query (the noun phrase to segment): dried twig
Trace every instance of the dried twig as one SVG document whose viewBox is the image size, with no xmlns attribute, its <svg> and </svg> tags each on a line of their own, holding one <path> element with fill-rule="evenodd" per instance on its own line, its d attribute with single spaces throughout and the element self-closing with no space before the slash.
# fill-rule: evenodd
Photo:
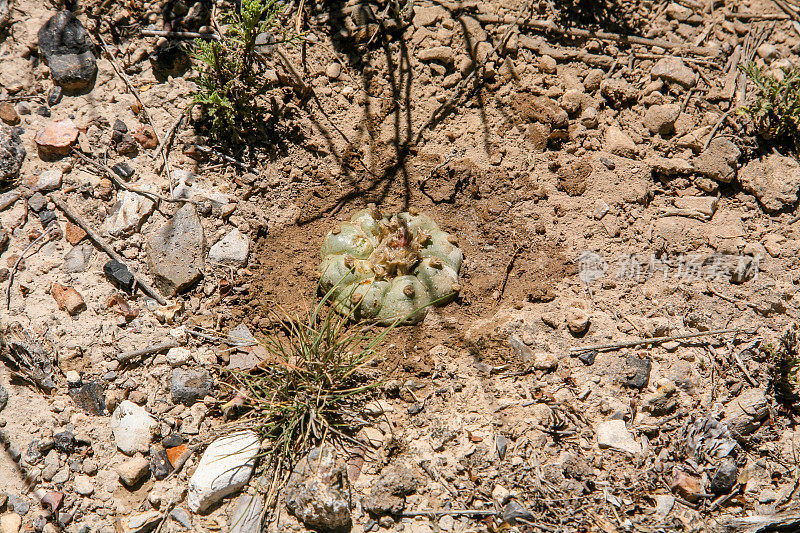
<svg viewBox="0 0 800 533">
<path fill-rule="evenodd" d="M 531 20 L 526 20 L 518 23 L 520 27 L 544 31 L 563 36 L 605 40 L 622 43 L 635 44 L 651 47 L 658 47 L 669 50 L 678 51 L 683 51 L 697 55 L 714 57 L 719 54 L 719 49 L 713 48 L 696 46 L 630 35 L 625 35 L 601 31 L 593 31 L 576 28 L 562 28 L 551 21 Z M 491 24 L 518 24 L 513 16 L 502 16 L 482 14 L 475 17 L 481 22 Z"/>
<path fill-rule="evenodd" d="M 101 171 L 117 186 L 121 189 L 141 195 L 157 203 L 162 202 L 175 203 L 192 202 L 191 200 L 183 198 L 172 198 L 129 186 L 120 179 L 113 170 L 106 165 L 98 161 L 87 156 L 73 147 L 72 153 L 85 162 L 94 166 Z"/>
<path fill-rule="evenodd" d="M 760 326 L 757 326 L 755 330 L 749 331 L 738 329 L 728 329 L 714 330 L 703 332 L 691 333 L 637 340 L 583 347 L 570 348 L 570 354 L 576 354 L 593 351 L 606 351 L 615 350 L 620 348 L 631 347 L 654 344 L 660 344 L 666 342 L 706 336 L 710 336 L 731 333 L 737 333 L 754 334 Z"/>
<path fill-rule="evenodd" d="M 57 196 L 52 196 L 51 199 L 55 204 L 65 215 L 69 219 L 84 230 L 90 239 L 111 258 L 123 264 L 126 261 L 81 217 L 70 208 L 63 199 Z M 167 304 L 166 299 L 139 275 L 135 271 L 131 270 L 132 275 L 137 285 L 140 286 L 143 292 L 163 305 Z"/>
<path fill-rule="evenodd" d="M 179 38 L 194 39 L 196 38 L 214 40 L 221 40 L 218 35 L 211 33 L 204 33 L 180 31 L 172 31 L 152 30 L 142 29 L 140 33 L 144 36 L 152 36 L 170 38 Z"/>
<path fill-rule="evenodd" d="M 408 511 L 404 511 L 402 514 L 403 517 L 429 516 L 433 517 L 438 516 L 493 516 L 501 514 L 498 511 L 489 509 L 482 510 L 480 509 L 466 509 L 464 510 L 430 510 Z"/>
<path fill-rule="evenodd" d="M 142 349 L 122 352 L 117 355 L 117 360 L 123 364 L 137 358 L 163 352 L 173 348 L 181 346 L 180 342 L 176 340 L 171 340 L 165 342 L 153 345 Z"/>
</svg>

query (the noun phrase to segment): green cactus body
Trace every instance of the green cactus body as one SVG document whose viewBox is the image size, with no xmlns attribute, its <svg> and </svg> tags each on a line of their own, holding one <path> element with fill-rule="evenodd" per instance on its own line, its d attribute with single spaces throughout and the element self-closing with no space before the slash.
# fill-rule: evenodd
<svg viewBox="0 0 800 533">
<path fill-rule="evenodd" d="M 326 292 L 333 290 L 332 301 L 338 312 L 359 319 L 374 320 L 387 326 L 402 317 L 406 323 L 418 323 L 424 318 L 430 305 L 441 306 L 453 300 L 459 290 L 458 276 L 463 258 L 461 250 L 453 243 L 454 239 L 427 216 L 405 212 L 390 217 L 384 216 L 374 207 L 356 213 L 338 228 L 328 233 L 322 245 L 320 271 L 320 288 Z"/>
</svg>

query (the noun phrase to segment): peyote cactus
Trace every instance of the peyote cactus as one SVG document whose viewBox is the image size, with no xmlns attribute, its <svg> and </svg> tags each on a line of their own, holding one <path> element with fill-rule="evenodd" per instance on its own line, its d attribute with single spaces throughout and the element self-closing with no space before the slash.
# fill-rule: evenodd
<svg viewBox="0 0 800 533">
<path fill-rule="evenodd" d="M 350 221 L 329 232 L 322 245 L 322 254 L 320 287 L 325 293 L 333 289 L 332 300 L 338 312 L 359 319 L 376 320 L 379 324 L 388 325 L 399 319 L 412 324 L 420 322 L 425 316 L 430 305 L 441 306 L 453 300 L 460 288 L 457 282 L 463 256 L 453 237 L 440 229 L 428 216 L 406 212 L 386 217 L 376 208 L 372 206 L 353 215 Z"/>
</svg>

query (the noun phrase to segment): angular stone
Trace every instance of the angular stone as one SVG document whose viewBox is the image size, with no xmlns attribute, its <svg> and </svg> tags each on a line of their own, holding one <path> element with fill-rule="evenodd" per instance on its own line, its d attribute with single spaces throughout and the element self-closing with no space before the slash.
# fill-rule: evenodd
<svg viewBox="0 0 800 533">
<path fill-rule="evenodd" d="M 174 470 L 168 459 L 166 451 L 162 449 L 160 449 L 153 453 L 152 452 L 149 467 L 153 477 L 157 480 L 163 480 Z"/>
<path fill-rule="evenodd" d="M 115 467 L 117 473 L 122 484 L 127 487 L 132 487 L 142 480 L 149 470 L 150 462 L 145 458 L 141 456 L 136 456 L 121 463 Z"/>
<path fill-rule="evenodd" d="M 124 264 L 112 259 L 105 264 L 103 269 L 105 274 L 116 287 L 129 292 L 132 288 L 135 280 L 132 273 L 129 270 Z"/>
<path fill-rule="evenodd" d="M 699 173 L 712 179 L 726 183 L 730 182 L 736 177 L 737 163 L 741 153 L 740 149 L 729 139 L 722 137 L 716 137 L 709 144 L 708 148 L 703 151 L 694 161 L 695 167 Z"/>
<path fill-rule="evenodd" d="M 648 108 L 644 117 L 644 124 L 652 134 L 669 135 L 674 132 L 674 125 L 680 115 L 681 109 L 679 105 L 673 104 L 666 104 L 664 105 L 654 105 Z"/>
<path fill-rule="evenodd" d="M 680 470 L 675 472 L 673 480 L 670 485 L 670 489 L 681 497 L 690 502 L 695 502 L 700 498 L 701 492 L 700 480 L 696 477 L 688 474 Z"/>
<path fill-rule="evenodd" d="M 192 512 L 201 513 L 225 497 L 237 492 L 246 485 L 252 473 L 260 446 L 259 436 L 254 432 L 248 430 L 235 433 L 219 438 L 211 443 L 206 450 L 189 482 L 188 495 L 188 506 Z"/>
<path fill-rule="evenodd" d="M 249 238 L 243 234 L 236 228 L 235 228 L 209 249 L 209 261 L 215 263 L 240 268 L 246 265 L 249 253 Z"/>
<path fill-rule="evenodd" d="M 609 153 L 622 157 L 633 159 L 636 155 L 636 146 L 631 137 L 617 127 L 611 126 L 605 131 L 605 142 L 604 149 Z"/>
<path fill-rule="evenodd" d="M 633 454 L 639 454 L 642 450 L 640 445 L 633 437 L 627 429 L 624 420 L 613 419 L 599 423 L 596 428 L 596 432 L 599 448 L 604 449 L 609 448 Z"/>
<path fill-rule="evenodd" d="M 156 510 L 127 516 L 117 517 L 116 524 L 116 529 L 117 533 L 147 533 L 155 529 L 162 517 L 162 513 Z"/>
<path fill-rule="evenodd" d="M 147 251 L 149 267 L 154 276 L 157 287 L 164 294 L 171 297 L 189 288 L 198 282 L 203 276 L 205 240 L 201 223 L 193 204 L 186 204 L 178 210 L 172 218 L 147 239 Z"/>
<path fill-rule="evenodd" d="M 84 229 L 68 220 L 65 226 L 65 238 L 70 244 L 75 245 L 87 237 L 87 233 Z"/>
<path fill-rule="evenodd" d="M 90 495 L 94 492 L 95 488 L 92 479 L 88 476 L 82 474 L 80 475 L 76 475 L 73 481 L 73 485 L 77 493 L 86 496 Z"/>
<path fill-rule="evenodd" d="M 34 139 L 37 145 L 40 157 L 46 159 L 61 157 L 68 155 L 72 147 L 78 139 L 79 131 L 73 121 L 69 119 L 49 123 L 45 128 L 37 132 Z"/>
<path fill-rule="evenodd" d="M 19 533 L 22 523 L 22 518 L 19 514 L 11 512 L 13 513 L 6 513 L 0 516 L 0 530 L 3 533 Z"/>
<path fill-rule="evenodd" d="M 261 497 L 257 495 L 253 496 L 247 494 L 243 494 L 238 498 L 234 509 L 230 519 L 231 528 L 229 533 L 261 533 L 261 516 L 263 509 L 263 501 Z"/>
<path fill-rule="evenodd" d="M 800 165 L 792 158 L 783 156 L 777 153 L 772 153 L 762 158 L 749 161 L 739 172 L 739 181 L 743 189 L 756 197 L 767 212 L 777 212 L 794 206 L 798 200 L 798 189 L 800 189 Z"/>
<path fill-rule="evenodd" d="M 26 151 L 21 140 L 19 129 L 6 126 L 0 126 L 0 188 L 4 189 L 14 186 L 18 183 L 20 170 L 24 159 L 26 155 Z"/>
<path fill-rule="evenodd" d="M 614 78 L 610 79 L 606 78 L 600 84 L 600 89 L 601 95 L 607 99 L 613 108 L 619 108 L 634 103 L 638 98 L 638 90 L 628 82 L 622 79 Z"/>
<path fill-rule="evenodd" d="M 63 173 L 62 169 L 54 168 L 56 169 L 47 170 L 41 173 L 36 181 L 35 190 L 45 192 L 52 191 L 58 189 L 61 185 Z"/>
<path fill-rule="evenodd" d="M 147 453 L 158 425 L 157 421 L 143 408 L 128 400 L 124 400 L 117 406 L 111 418 L 110 425 L 118 450 L 127 455 L 132 455 L 136 453 Z"/>
<path fill-rule="evenodd" d="M 629 355 L 626 359 L 626 364 L 624 372 L 624 383 L 628 386 L 634 388 L 641 389 L 645 387 L 649 380 L 652 364 L 650 359 L 642 359 L 633 355 Z"/>
<path fill-rule="evenodd" d="M 127 235 L 139 230 L 146 219 L 153 212 L 155 205 L 153 201 L 139 194 L 129 191 L 123 191 L 118 194 L 117 201 L 111 209 L 106 219 L 105 224 L 106 231 L 113 236 L 120 236 Z"/>
<path fill-rule="evenodd" d="M 20 118 L 17 112 L 12 103 L 8 102 L 0 103 L 0 119 L 4 122 L 9 125 L 14 126 L 20 123 Z"/>
<path fill-rule="evenodd" d="M 417 56 L 420 61 L 439 61 L 443 63 L 452 63 L 455 56 L 454 50 L 450 47 L 446 46 L 436 46 L 418 51 Z"/>
<path fill-rule="evenodd" d="M 350 492 L 345 468 L 341 461 L 337 461 L 337 454 L 334 448 L 330 446 L 315 448 L 297 464 L 284 491 L 287 509 L 309 528 L 327 531 L 347 528 L 351 524 L 350 507 Z"/>
<path fill-rule="evenodd" d="M 176 368 L 173 372 L 171 382 L 171 393 L 172 399 L 175 404 L 181 403 L 185 405 L 190 406 L 211 393 L 213 385 L 213 380 L 209 371 L 192 369 L 186 370 Z"/>
<path fill-rule="evenodd" d="M 399 465 L 386 468 L 374 483 L 369 495 L 362 502 L 365 510 L 373 515 L 391 514 L 395 515 L 401 513 L 405 508 L 405 497 L 415 491 L 419 485 L 419 481 L 411 470 L 406 465 Z"/>
<path fill-rule="evenodd" d="M 693 87 L 697 81 L 697 76 L 692 69 L 685 64 L 681 58 L 677 57 L 668 57 L 660 59 L 656 62 L 651 71 L 652 77 L 661 79 L 669 83 L 675 83 L 686 88 Z"/>
<path fill-rule="evenodd" d="M 85 243 L 85 244 L 74 246 L 65 256 L 64 264 L 62 266 L 62 270 L 67 273 L 73 273 L 84 272 L 88 267 L 90 260 L 94 253 L 94 248 L 91 244 Z"/>
<path fill-rule="evenodd" d="M 724 411 L 724 422 L 729 428 L 734 435 L 745 436 L 750 434 L 760 427 L 761 423 L 769 414 L 769 404 L 762 389 L 749 389 L 742 393 L 737 397 L 725 404 Z"/>
<path fill-rule="evenodd" d="M 170 464 L 173 468 L 177 466 L 188 451 L 188 446 L 185 444 L 181 444 L 173 447 L 168 447 L 165 451 L 167 458 Z"/>
<path fill-rule="evenodd" d="M 102 383 L 98 382 L 89 382 L 80 386 L 69 388 L 69 394 L 75 404 L 87 413 L 96 416 L 104 416 L 106 409 L 104 391 Z"/>
<path fill-rule="evenodd" d="M 146 149 L 155 149 L 158 145 L 158 140 L 155 131 L 151 125 L 143 125 L 137 129 L 134 135 L 135 140 Z"/>
<path fill-rule="evenodd" d="M 728 494 L 738 482 L 738 467 L 733 459 L 725 458 L 721 463 L 711 478 L 710 483 L 710 488 L 713 493 L 718 494 Z"/>
<path fill-rule="evenodd" d="M 51 294 L 56 301 L 60 309 L 67 311 L 71 315 L 75 315 L 85 310 L 86 306 L 84 299 L 74 288 L 65 286 L 55 282 L 51 288 Z"/>
<path fill-rule="evenodd" d="M 38 41 L 39 49 L 50 69 L 55 83 L 68 90 L 79 90 L 87 88 L 95 77 L 97 70 L 96 60 L 92 52 L 94 47 L 90 36 L 79 20 L 74 17 L 70 11 L 65 10 L 57 13 L 48 20 L 38 32 Z"/>
</svg>

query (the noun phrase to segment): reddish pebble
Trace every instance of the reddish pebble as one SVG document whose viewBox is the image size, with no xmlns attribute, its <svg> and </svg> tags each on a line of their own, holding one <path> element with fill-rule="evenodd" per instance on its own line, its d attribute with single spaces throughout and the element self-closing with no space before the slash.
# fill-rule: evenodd
<svg viewBox="0 0 800 533">
<path fill-rule="evenodd" d="M 148 125 L 144 125 L 138 128 L 134 134 L 134 138 L 146 149 L 152 149 L 158 147 L 158 140 L 155 132 L 152 126 Z"/>
<path fill-rule="evenodd" d="M 690 502 L 695 502 L 700 498 L 701 492 L 699 479 L 680 470 L 675 472 L 673 480 L 669 488 L 679 496 Z"/>
<path fill-rule="evenodd" d="M 8 102 L 0 104 L 0 119 L 7 124 L 12 125 L 16 125 L 20 123 L 20 118 L 16 110 L 12 104 Z"/>
<path fill-rule="evenodd" d="M 36 134 L 35 141 L 38 147 L 40 156 L 44 158 L 68 155 L 72 147 L 78 139 L 79 131 L 72 120 L 68 119 L 51 123 Z"/>
<path fill-rule="evenodd" d="M 175 447 L 173 447 L 166 449 L 167 456 L 169 461 L 173 468 L 176 468 L 176 466 L 183 456 L 188 452 L 188 448 L 186 444 L 182 444 Z"/>
<path fill-rule="evenodd" d="M 84 299 L 74 288 L 55 283 L 52 287 L 50 292 L 56 301 L 60 309 L 65 310 L 71 315 L 75 315 L 85 310 L 86 306 Z"/>
<path fill-rule="evenodd" d="M 76 225 L 69 221 L 67 221 L 65 231 L 65 237 L 68 242 L 73 245 L 77 244 L 87 237 L 87 233 L 79 226 Z"/>
</svg>

